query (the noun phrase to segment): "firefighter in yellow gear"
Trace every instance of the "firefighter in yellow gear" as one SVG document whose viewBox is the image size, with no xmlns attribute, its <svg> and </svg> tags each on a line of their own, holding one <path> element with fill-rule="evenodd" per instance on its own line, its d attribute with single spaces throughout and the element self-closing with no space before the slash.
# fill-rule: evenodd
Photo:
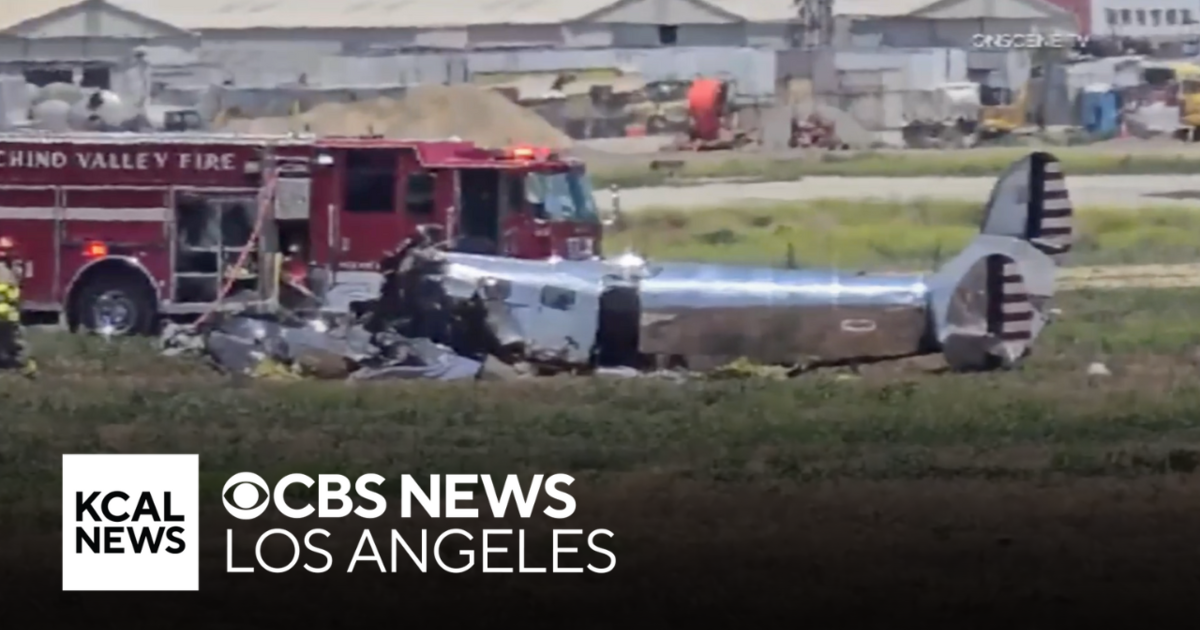
<svg viewBox="0 0 1200 630">
<path fill-rule="evenodd" d="M 30 377 L 35 376 L 37 369 L 36 363 L 28 357 L 20 317 L 20 279 L 12 264 L 11 252 L 12 244 L 10 240 L 0 236 L 0 370 L 9 369 L 19 370 L 23 375 Z"/>
</svg>

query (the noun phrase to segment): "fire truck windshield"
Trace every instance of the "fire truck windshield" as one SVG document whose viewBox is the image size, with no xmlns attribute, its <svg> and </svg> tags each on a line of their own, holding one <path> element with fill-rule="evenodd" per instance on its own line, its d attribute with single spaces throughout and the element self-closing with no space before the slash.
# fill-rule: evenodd
<svg viewBox="0 0 1200 630">
<path fill-rule="evenodd" d="M 595 203 L 590 178 L 586 173 L 572 171 L 556 173 L 529 173 L 526 178 L 526 192 L 529 202 L 547 218 L 554 221 L 585 223 L 598 223 L 600 219 Z"/>
</svg>

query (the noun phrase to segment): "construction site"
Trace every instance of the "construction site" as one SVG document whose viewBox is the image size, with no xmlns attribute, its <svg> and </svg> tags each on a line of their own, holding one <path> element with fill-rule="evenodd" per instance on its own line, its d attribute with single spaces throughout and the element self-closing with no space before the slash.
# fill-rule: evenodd
<svg viewBox="0 0 1200 630">
<path fill-rule="evenodd" d="M 737 148 L 851 148 L 832 134 L 837 117 L 849 126 L 857 149 L 870 148 L 869 135 L 842 113 L 830 117 L 790 105 L 796 95 L 782 103 L 737 103 L 731 82 L 719 78 L 650 83 L 629 74 L 608 80 L 579 80 L 566 73 L 546 76 L 544 92 L 529 92 L 532 80 L 484 84 L 430 85 L 380 90 L 284 90 L 261 99 L 261 91 L 216 86 L 193 98 L 190 105 L 162 105 L 145 96 L 124 97 L 111 90 L 90 90 L 66 83 L 8 85 L 10 128 L 49 131 L 208 131 L 255 135 L 296 133 L 323 136 L 372 136 L 429 140 L 456 137 L 494 148 L 523 144 L 566 150 L 579 141 L 629 139 L 626 143 L 635 150 L 727 150 Z"/>
</svg>

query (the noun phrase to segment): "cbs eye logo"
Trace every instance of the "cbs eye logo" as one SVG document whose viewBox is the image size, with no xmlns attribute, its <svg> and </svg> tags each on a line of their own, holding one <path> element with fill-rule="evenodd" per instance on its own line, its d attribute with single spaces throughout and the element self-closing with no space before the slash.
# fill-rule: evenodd
<svg viewBox="0 0 1200 630">
<path fill-rule="evenodd" d="M 230 477 L 224 486 L 222 493 L 222 499 L 227 512 L 234 517 L 241 520 L 250 520 L 256 518 L 264 513 L 270 504 L 270 491 L 265 481 L 257 474 L 246 472 L 241 472 Z"/>
</svg>

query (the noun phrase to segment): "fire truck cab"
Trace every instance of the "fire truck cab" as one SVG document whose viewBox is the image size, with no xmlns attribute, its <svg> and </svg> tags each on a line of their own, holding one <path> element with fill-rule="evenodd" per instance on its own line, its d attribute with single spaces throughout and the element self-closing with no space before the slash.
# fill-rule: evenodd
<svg viewBox="0 0 1200 630">
<path fill-rule="evenodd" d="M 26 311 L 61 314 L 71 327 L 122 335 L 151 332 L 162 316 L 197 314 L 217 309 L 278 305 L 281 273 L 297 266 L 324 283 L 327 309 L 345 310 L 353 301 L 375 297 L 382 281 L 377 261 L 424 225 L 434 228 L 455 250 L 522 258 L 586 258 L 598 255 L 602 229 L 588 177 L 581 163 L 533 147 L 492 151 L 469 142 L 210 134 L 0 134 L 0 236 L 12 239 L 22 275 Z"/>
</svg>

